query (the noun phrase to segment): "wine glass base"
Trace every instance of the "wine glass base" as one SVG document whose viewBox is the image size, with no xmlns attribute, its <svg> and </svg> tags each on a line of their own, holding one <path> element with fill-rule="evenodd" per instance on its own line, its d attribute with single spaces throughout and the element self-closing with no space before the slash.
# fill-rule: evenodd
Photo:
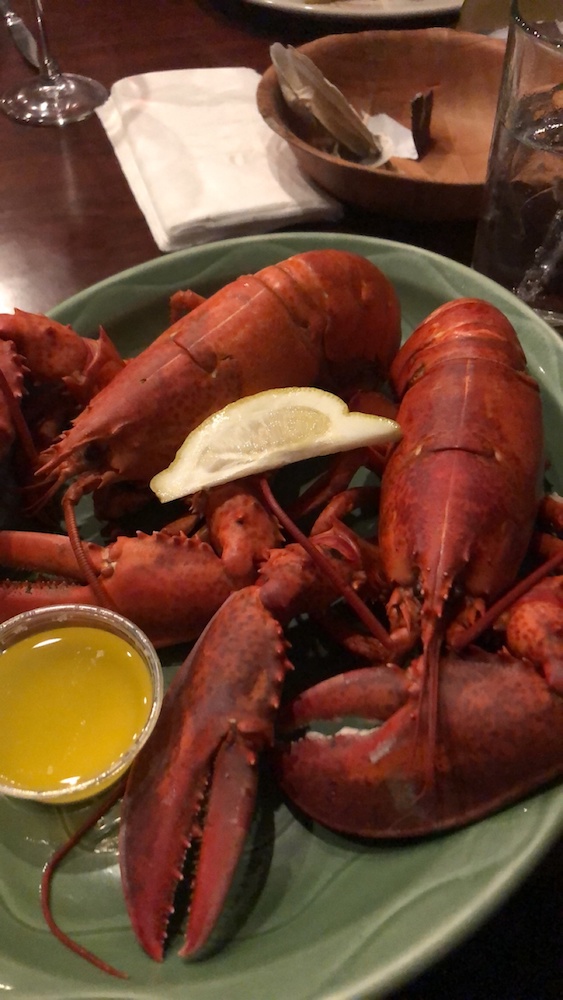
<svg viewBox="0 0 563 1000">
<path fill-rule="evenodd" d="M 93 79 L 74 74 L 58 74 L 51 79 L 44 76 L 39 76 L 0 97 L 0 110 L 19 122 L 36 125 L 56 125 L 60 126 L 83 120 L 91 115 L 97 107 L 105 103 L 109 95 L 105 87 Z"/>
</svg>

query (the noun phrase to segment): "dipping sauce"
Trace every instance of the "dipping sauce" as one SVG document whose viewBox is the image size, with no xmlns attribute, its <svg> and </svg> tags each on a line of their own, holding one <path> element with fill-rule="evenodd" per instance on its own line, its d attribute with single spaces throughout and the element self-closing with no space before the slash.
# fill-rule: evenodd
<svg viewBox="0 0 563 1000">
<path fill-rule="evenodd" d="M 17 641 L 0 653 L 0 782 L 5 785 L 37 792 L 60 789 L 65 801 L 72 800 L 72 788 L 107 772 L 134 743 L 147 722 L 153 702 L 153 685 L 148 667 L 140 652 L 121 636 L 102 629 L 88 626 L 57 625 Z M 94 794 L 116 780 L 118 774 L 114 773 L 97 787 L 75 797 Z"/>
</svg>

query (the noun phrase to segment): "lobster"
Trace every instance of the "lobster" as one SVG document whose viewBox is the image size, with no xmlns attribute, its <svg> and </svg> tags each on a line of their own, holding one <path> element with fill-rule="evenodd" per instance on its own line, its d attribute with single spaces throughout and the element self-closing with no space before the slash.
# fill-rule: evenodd
<svg viewBox="0 0 563 1000">
<path fill-rule="evenodd" d="M 51 444 L 74 415 L 124 367 L 124 362 L 104 330 L 100 328 L 98 340 L 94 340 L 80 336 L 70 328 L 44 316 L 15 309 L 14 314 L 0 314 L 0 460 L 6 457 L 16 437 L 22 438 L 26 428 L 33 428 L 29 439 L 25 436 L 29 459 L 33 463 L 35 452 Z"/>
<path fill-rule="evenodd" d="M 525 372 L 525 358 L 510 323 L 493 306 L 474 300 L 459 300 L 435 312 L 412 336 L 392 364 L 391 377 L 401 397 L 398 418 L 405 434 L 389 458 L 382 482 L 379 537 L 381 563 L 387 575 L 389 634 L 375 632 L 384 649 L 383 662 L 326 680 L 278 709 L 289 664 L 282 627 L 292 615 L 311 608 L 321 615 L 335 598 L 334 577 L 321 559 L 324 601 L 311 600 L 310 545 L 284 548 L 262 566 L 257 582 L 231 596 L 214 616 L 173 683 L 154 732 L 129 773 L 122 810 L 120 859 L 125 897 L 135 934 L 149 955 L 160 960 L 186 849 L 201 840 L 183 957 L 205 954 L 240 854 L 255 801 L 257 755 L 265 749 L 282 790 L 306 815 L 340 832 L 374 838 L 423 836 L 474 821 L 563 775 L 563 690 L 558 670 L 545 664 L 561 654 L 563 615 L 560 580 L 549 584 L 550 598 L 536 588 L 505 613 L 507 649 L 463 644 L 469 625 L 487 622 L 485 607 L 511 585 L 532 535 L 543 463 L 540 404 L 537 383 Z M 350 578 L 341 580 L 343 592 L 365 586 L 364 549 L 335 517 L 332 528 L 310 540 L 320 549 Z M 284 739 L 318 719 L 349 715 L 363 715 L 382 724 L 367 732 Z M 529 629 L 540 601 L 547 625 Z M 556 635 L 555 650 L 545 640 L 545 631 Z"/>
<path fill-rule="evenodd" d="M 302 253 L 250 275 L 242 276 L 204 301 L 191 302 L 187 312 L 123 369 L 110 384 L 97 393 L 61 438 L 43 453 L 36 478 L 45 500 L 70 478 L 79 477 L 70 487 L 69 500 L 73 506 L 83 494 L 125 482 L 141 489 L 170 462 L 189 431 L 229 402 L 265 389 L 296 385 L 318 385 L 344 392 L 357 387 L 359 377 L 369 385 L 385 376 L 400 342 L 400 306 L 394 289 L 381 271 L 365 258 L 341 250 L 315 250 Z"/>
<path fill-rule="evenodd" d="M 508 651 L 489 652 L 472 645 L 464 649 L 463 632 L 488 619 L 485 609 L 511 587 L 530 544 L 539 501 L 543 466 L 541 407 L 537 383 L 526 372 L 526 360 L 510 322 L 494 307 L 476 300 L 458 300 L 441 307 L 423 322 L 399 352 L 391 368 L 391 381 L 401 401 L 397 418 L 404 434 L 388 460 L 382 481 L 379 525 L 381 563 L 392 590 L 387 605 L 395 658 L 413 657 L 406 671 L 401 701 L 388 713 L 366 671 L 358 699 L 346 698 L 345 712 L 361 715 L 370 691 L 372 717 L 384 723 L 366 735 L 339 735 L 330 741 L 303 739 L 281 746 L 274 769 L 284 791 L 307 814 L 339 831 L 373 838 L 420 836 L 466 824 L 502 807 L 563 773 L 563 688 L 559 672 L 531 656 L 518 639 L 517 605 L 513 610 L 514 624 L 507 628 Z M 321 713 L 344 711 L 345 677 L 313 692 L 287 710 L 284 726 L 300 728 Z M 554 638 L 550 658 L 558 664 L 563 654 L 563 606 L 551 602 L 544 630 Z"/>
<path fill-rule="evenodd" d="M 106 507 L 112 487 L 128 484 L 127 501 L 135 508 L 138 496 L 146 497 L 150 479 L 171 461 L 187 433 L 209 415 L 234 399 L 268 388 L 313 383 L 350 392 L 383 380 L 400 341 L 400 306 L 394 289 L 381 271 L 365 258 L 341 250 L 306 251 L 252 275 L 242 276 L 205 301 L 193 292 L 172 300 L 172 310 L 181 317 L 139 355 L 131 360 L 96 394 L 57 441 L 40 454 L 35 477 L 33 509 L 40 509 L 68 479 L 76 477 L 63 496 L 63 509 L 74 560 L 70 559 L 76 579 L 90 589 L 86 592 L 29 586 L 24 597 L 21 589 L 4 588 L 2 606 L 4 617 L 49 600 L 76 601 L 76 596 L 121 610 L 138 620 L 134 602 L 121 600 L 127 588 L 118 587 L 115 574 L 99 573 L 100 564 L 125 560 L 124 553 L 150 568 L 165 548 L 154 539 L 114 547 L 106 556 L 80 542 L 73 509 L 84 494 L 93 491 Z M 62 542 L 37 539 L 36 560 L 25 561 L 26 568 L 56 571 Z M 6 535 L 0 545 L 0 562 L 10 565 L 24 565 L 26 540 Z M 193 638 L 193 629 L 205 623 L 200 618 L 196 627 L 177 626 L 173 638 Z M 147 631 L 161 643 L 165 639 L 151 627 Z M 205 601 L 210 615 L 220 602 Z M 154 603 L 149 592 L 144 603 Z"/>
<path fill-rule="evenodd" d="M 383 372 L 390 363 L 405 440 L 391 455 L 383 475 L 378 550 L 356 538 L 337 518 L 312 538 L 281 548 L 268 542 L 240 560 L 220 542 L 217 555 L 230 580 L 224 602 L 206 613 L 212 618 L 170 688 L 154 733 L 129 773 L 122 812 L 120 859 L 125 895 L 132 922 L 143 948 L 160 959 L 186 844 L 200 843 L 184 956 L 204 955 L 238 859 L 256 795 L 257 756 L 264 751 L 283 790 L 310 816 L 341 831 L 375 837 L 422 835 L 474 820 L 561 774 L 562 699 L 554 664 L 557 653 L 540 640 L 542 659 L 523 642 L 515 608 L 505 613 L 508 651 L 461 643 L 517 573 L 533 529 L 542 464 L 540 398 L 510 324 L 488 304 L 462 300 L 433 314 L 398 353 L 398 305 L 384 278 L 366 262 L 346 254 L 312 252 L 235 283 L 205 303 L 186 302 L 187 313 L 97 394 L 63 437 L 45 452 L 38 480 L 51 493 L 72 476 L 79 476 L 67 494 L 67 508 L 86 492 L 123 481 L 144 485 L 174 454 L 172 440 L 205 417 L 214 391 L 214 408 L 234 397 L 269 386 L 311 381 L 346 391 L 358 385 L 358 365 Z M 372 623 L 380 662 L 306 692 L 278 711 L 289 663 L 282 627 L 303 610 L 323 621 L 337 593 L 372 595 L 380 567 L 389 631 Z M 279 735 L 306 726 L 313 717 L 351 711 L 359 706 L 385 722 L 370 734 L 288 742 Z M 100 554 L 87 553 L 88 574 L 72 541 L 63 543 L 65 570 L 76 564 L 80 587 L 92 586 L 89 573 Z M 542 750 L 522 763 L 525 733 L 546 741 Z M 511 570 L 492 563 L 480 532 L 492 539 Z M 539 595 L 554 630 L 561 606 Z M 481 742 L 479 731 L 488 710 L 499 726 Z M 5 549 L 21 567 L 17 537 L 5 534 Z M 119 602 L 102 576 L 95 599 Z M 345 267 L 351 274 L 351 292 L 335 292 Z M 275 322 L 275 337 L 260 337 L 261 326 Z M 240 339 L 246 344 L 234 368 L 234 344 Z M 162 399 L 171 400 L 170 419 L 162 419 Z M 518 724 L 520 745 L 507 739 L 514 724 Z M 504 756 L 496 769 L 489 765 L 497 751 Z M 511 433 L 507 413 L 523 433 Z M 450 405 L 440 411 L 440 397 L 446 394 Z M 152 432 L 157 420 L 162 439 Z"/>
</svg>

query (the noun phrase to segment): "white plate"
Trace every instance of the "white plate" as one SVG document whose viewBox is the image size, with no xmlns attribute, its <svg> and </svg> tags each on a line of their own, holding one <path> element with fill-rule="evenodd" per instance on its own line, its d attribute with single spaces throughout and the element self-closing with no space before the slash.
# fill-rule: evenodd
<svg viewBox="0 0 563 1000">
<path fill-rule="evenodd" d="M 308 3 L 303 0 L 246 0 L 255 5 L 275 9 L 297 14 L 302 14 L 320 17 L 332 16 L 341 18 L 379 20 L 394 18 L 411 18 L 419 16 L 430 16 L 457 12 L 461 9 L 463 0 L 337 0 L 327 3 Z"/>
</svg>

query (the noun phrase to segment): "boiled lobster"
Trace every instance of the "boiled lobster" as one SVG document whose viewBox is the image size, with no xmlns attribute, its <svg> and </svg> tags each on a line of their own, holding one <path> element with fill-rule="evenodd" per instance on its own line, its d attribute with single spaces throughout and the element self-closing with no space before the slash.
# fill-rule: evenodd
<svg viewBox="0 0 563 1000">
<path fill-rule="evenodd" d="M 382 272 L 362 256 L 335 250 L 312 250 L 238 279 L 189 311 L 130 362 L 107 387 L 100 391 L 58 441 L 44 453 L 37 477 L 50 494 L 69 479 L 78 475 L 72 494 L 73 503 L 86 492 L 124 481 L 143 487 L 170 462 L 189 431 L 205 418 L 231 401 L 267 388 L 313 384 L 344 391 L 356 388 L 360 377 L 368 386 L 385 375 L 400 343 L 400 307 L 395 291 Z"/>
<path fill-rule="evenodd" d="M 0 460 L 6 456 L 16 436 L 22 437 L 22 425 L 30 429 L 29 444 L 32 449 L 39 450 L 51 444 L 68 423 L 100 389 L 107 385 L 124 366 L 124 362 L 102 328 L 96 341 L 80 336 L 69 327 L 43 316 L 15 309 L 14 315 L 0 314 Z"/>
<path fill-rule="evenodd" d="M 392 590 L 387 605 L 395 658 L 414 657 L 404 675 L 403 706 L 390 713 L 378 700 L 378 687 L 365 672 L 360 697 L 343 699 L 345 679 L 312 693 L 288 710 L 285 724 L 301 727 L 332 703 L 334 713 L 362 714 L 370 690 L 373 718 L 388 721 L 367 735 L 340 735 L 328 742 L 306 739 L 282 747 L 276 761 L 276 773 L 286 793 L 312 817 L 341 831 L 373 837 L 418 836 L 457 826 L 483 816 L 563 773 L 563 688 L 554 671 L 521 649 L 517 622 L 507 628 L 509 652 L 491 653 L 472 646 L 459 656 L 447 648 L 514 581 L 532 537 L 543 469 L 541 408 L 537 383 L 525 372 L 525 358 L 510 323 L 494 307 L 478 301 L 461 300 L 444 305 L 423 322 L 399 352 L 390 375 L 401 401 L 397 417 L 404 434 L 387 463 L 382 483 L 379 531 L 382 564 Z M 552 602 L 545 628 L 555 637 L 551 654 L 558 663 L 563 653 L 563 607 Z M 529 746 L 539 747 L 531 760 Z"/>
<path fill-rule="evenodd" d="M 80 592 L 80 598 L 116 608 L 138 621 L 133 594 L 123 603 L 116 593 L 118 572 L 99 571 L 100 562 L 125 570 L 130 556 L 134 570 L 145 560 L 147 569 L 164 556 L 164 546 L 153 539 L 115 547 L 104 556 L 80 544 L 73 511 L 82 494 L 93 490 L 106 504 L 108 489 L 125 482 L 128 487 L 127 502 L 135 506 L 137 490 L 145 497 L 150 478 L 170 462 L 189 430 L 226 403 L 262 389 L 296 384 L 321 384 L 344 392 L 382 382 L 400 341 L 400 309 L 396 292 L 380 270 L 363 257 L 338 250 L 307 251 L 252 275 L 239 278 L 206 301 L 195 295 L 182 296 L 181 317 L 140 355 L 130 361 L 92 399 L 61 437 L 39 457 L 35 481 L 35 509 L 47 501 L 67 480 L 78 477 L 67 489 L 63 504 L 69 539 L 75 556 L 72 575 L 90 589 Z M 80 599 L 76 588 L 47 591 L 41 583 L 36 591 L 4 587 L 0 613 L 5 619 L 20 609 L 55 600 L 68 603 Z M 4 536 L 0 563 L 57 572 L 60 568 L 52 551 L 64 543 L 48 540 L 38 544 L 37 561 L 30 567 L 24 556 L 25 539 Z M 191 638 L 204 623 L 200 617 L 194 627 L 176 626 L 173 641 Z M 220 602 L 221 596 L 205 602 L 209 618 Z M 160 645 L 163 635 L 151 627 L 149 633 Z M 151 593 L 142 602 L 155 604 Z M 224 581 L 217 589 L 225 597 Z"/>
<path fill-rule="evenodd" d="M 400 341 L 400 310 L 396 293 L 384 275 L 364 257 L 338 251 L 310 251 L 235 282 L 206 302 L 188 293 L 172 304 L 180 315 L 175 324 L 101 389 L 58 441 L 39 457 L 34 508 L 49 500 L 68 479 L 79 477 L 66 493 L 65 512 L 70 538 L 7 532 L 0 535 L 0 559 L 5 566 L 66 575 L 68 583 L 6 583 L 0 592 L 0 614 L 3 618 L 47 602 L 98 602 L 118 609 L 140 623 L 158 645 L 193 638 L 229 593 L 255 579 L 257 566 L 280 541 L 276 526 L 249 541 L 249 523 L 256 524 L 256 516 L 231 515 L 225 529 L 215 528 L 217 508 L 209 514 L 217 494 L 204 501 L 207 539 L 169 538 L 169 529 L 155 536 L 120 539 L 103 549 L 79 540 L 72 509 L 83 494 L 94 489 L 98 495 L 117 482 L 144 487 L 154 473 L 168 463 L 189 429 L 229 400 L 268 387 L 312 382 L 345 392 L 383 380 Z M 161 599 L 173 589 L 176 601 Z"/>
<path fill-rule="evenodd" d="M 563 715 L 558 646 L 546 643 L 544 627 L 530 642 L 530 620 L 540 621 L 539 604 L 551 634 L 562 635 L 558 584 L 549 583 L 550 598 L 535 590 L 501 618 L 505 633 L 489 627 L 483 638 L 463 649 L 463 639 L 516 576 L 533 530 L 543 463 L 539 396 L 510 323 L 488 304 L 464 299 L 433 313 L 399 352 L 391 368 L 405 439 L 388 460 L 382 483 L 379 534 L 374 544 L 357 538 L 338 518 L 349 502 L 339 497 L 312 537 L 281 548 L 277 530 L 240 557 L 222 540 L 212 555 L 228 578 L 225 599 L 214 615 L 169 689 L 156 730 L 130 772 L 124 801 L 120 850 L 125 896 L 135 931 L 148 954 L 160 959 L 186 845 L 200 844 L 185 956 L 204 952 L 238 858 L 256 794 L 256 756 L 265 749 L 283 789 L 309 816 L 345 832 L 376 837 L 421 835 L 474 820 L 562 774 Z M 85 492 L 122 480 L 144 485 L 173 455 L 182 405 L 182 437 L 207 413 L 213 391 L 215 408 L 234 396 L 273 385 L 312 381 L 345 391 L 358 384 L 358 365 L 384 369 L 396 353 L 399 307 L 383 276 L 355 257 L 312 252 L 237 283 L 190 311 L 96 396 L 68 432 L 46 452 L 38 481 L 50 492 L 76 474 L 66 509 Z M 290 617 L 305 611 L 323 622 L 338 594 L 361 593 L 376 610 L 375 642 L 364 642 L 382 662 L 324 682 L 278 710 L 289 662 L 282 629 Z M 369 733 L 285 742 L 280 736 L 317 718 L 366 712 L 383 724 Z M 107 557 L 75 543 L 58 542 L 66 570 L 85 587 L 100 579 L 91 599 L 122 604 L 98 569 Z M 5 533 L 3 559 L 21 566 L 24 537 Z M 376 345 L 367 330 L 350 365 L 351 330 L 376 329 L 380 318 L 384 329 Z M 343 269 L 351 271 L 351 291 L 340 292 Z M 162 420 L 162 398 L 172 401 L 170 420 Z M 13 615 L 13 588 L 0 605 Z M 241 339 L 240 366 L 229 353 Z M 268 354 L 256 363 L 258 346 Z M 162 442 L 152 431 L 158 420 Z M 357 648 L 367 639 L 362 628 Z"/>
<path fill-rule="evenodd" d="M 283 561 L 296 551 L 291 545 L 263 566 L 257 584 L 232 596 L 215 615 L 167 696 L 155 733 L 131 770 L 124 799 L 120 851 L 125 897 L 138 939 L 152 957 L 161 958 L 185 849 L 202 837 L 186 940 L 180 954 L 194 956 L 206 947 L 239 855 L 255 797 L 257 752 L 274 745 L 274 723 L 281 733 L 306 727 L 313 719 L 358 714 L 383 723 L 373 731 L 277 742 L 271 760 L 282 790 L 309 816 L 341 832 L 370 837 L 420 836 L 474 821 L 563 774 L 563 690 L 558 673 L 544 662 L 561 654 L 563 615 L 560 583 L 554 584 L 558 600 L 541 599 L 547 622 L 531 642 L 517 616 L 529 619 L 539 597 L 536 589 L 505 615 L 508 648 L 471 647 L 458 654 L 448 647 L 515 578 L 532 534 L 543 464 L 540 403 L 537 385 L 525 371 L 525 359 L 511 325 L 496 309 L 478 300 L 460 300 L 437 311 L 415 332 L 392 365 L 392 379 L 402 399 L 398 414 L 405 435 L 392 454 L 383 477 L 379 534 L 381 562 L 387 577 L 389 634 L 387 662 L 329 679 L 285 706 L 275 720 L 288 660 L 280 626 L 292 615 L 310 607 L 301 585 L 304 570 L 289 575 Z M 366 584 L 362 546 L 335 519 L 328 551 L 355 574 L 355 588 Z M 541 636 L 545 628 L 558 636 L 554 651 Z M 233 820 L 225 834 L 225 817 Z"/>
</svg>

